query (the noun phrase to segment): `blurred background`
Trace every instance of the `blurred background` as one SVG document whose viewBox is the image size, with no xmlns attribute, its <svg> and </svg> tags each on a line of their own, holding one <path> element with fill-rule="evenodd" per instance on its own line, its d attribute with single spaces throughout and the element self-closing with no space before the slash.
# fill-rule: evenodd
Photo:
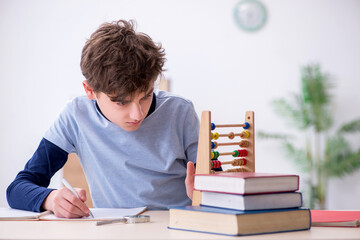
<svg viewBox="0 0 360 240">
<path fill-rule="evenodd" d="M 83 94 L 82 84 L 83 78 L 79 65 L 82 47 L 89 36 L 101 23 L 122 19 L 133 19 L 137 21 L 137 30 L 149 34 L 155 42 L 161 42 L 167 54 L 164 76 L 170 82 L 170 91 L 192 100 L 199 116 L 203 110 L 210 110 L 215 123 L 243 123 L 246 110 L 255 110 L 256 129 L 283 134 L 293 133 L 301 139 L 303 135 L 287 124 L 272 107 L 271 102 L 279 98 L 291 98 L 293 94 L 301 92 L 301 67 L 317 62 L 323 71 L 329 73 L 335 84 L 331 92 L 333 101 L 331 105 L 334 116 L 334 127 L 360 117 L 360 1 L 354 0 L 260 0 L 265 12 L 257 11 L 239 12 L 239 0 L 218 1 L 214 0 L 184 0 L 180 1 L 158 0 L 51 0 L 0 0 L 0 110 L 0 207 L 7 207 L 6 188 L 15 177 L 35 151 L 44 133 L 67 102 L 75 96 Z M 326 209 L 359 209 L 360 189 L 360 169 L 339 178 L 330 178 L 326 195 Z M 299 166 L 285 156 L 278 141 L 256 138 L 256 172 L 296 173 L 305 179 Z M 360 138 L 357 134 L 350 136 L 351 148 L 360 149 Z M 250 24 L 252 19 L 259 24 L 253 32 L 240 23 L 239 18 Z M 59 172 L 51 184 L 59 186 Z M 306 192 L 306 183 L 301 183 L 301 190 Z"/>
</svg>

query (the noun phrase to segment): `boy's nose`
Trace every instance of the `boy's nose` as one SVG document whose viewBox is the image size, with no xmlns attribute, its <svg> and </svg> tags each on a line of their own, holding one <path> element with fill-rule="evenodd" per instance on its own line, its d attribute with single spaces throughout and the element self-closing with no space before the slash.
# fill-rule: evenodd
<svg viewBox="0 0 360 240">
<path fill-rule="evenodd" d="M 139 104 L 134 103 L 131 109 L 130 115 L 131 119 L 139 121 L 140 120 L 143 118 L 144 113 L 143 113 L 141 105 Z"/>
</svg>

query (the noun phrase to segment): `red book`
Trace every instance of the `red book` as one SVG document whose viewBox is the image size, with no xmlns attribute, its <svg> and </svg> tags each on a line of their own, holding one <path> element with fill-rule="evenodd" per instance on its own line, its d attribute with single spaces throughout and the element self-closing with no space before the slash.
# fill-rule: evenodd
<svg viewBox="0 0 360 240">
<path fill-rule="evenodd" d="M 340 211 L 320 210 L 311 210 L 312 226 L 317 226 L 338 227 L 359 227 L 360 225 L 360 211 Z"/>
<path fill-rule="evenodd" d="M 288 192 L 297 191 L 299 188 L 299 175 L 279 174 L 269 173 L 247 172 L 232 172 L 230 173 L 199 174 L 195 174 L 195 180 L 194 189 L 201 191 L 207 191 L 228 193 L 241 194 L 254 194 L 265 193 Z"/>
</svg>

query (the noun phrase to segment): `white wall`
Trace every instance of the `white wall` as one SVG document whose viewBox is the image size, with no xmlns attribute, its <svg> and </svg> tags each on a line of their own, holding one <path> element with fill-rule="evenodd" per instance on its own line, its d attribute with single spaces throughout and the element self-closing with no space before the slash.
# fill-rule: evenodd
<svg viewBox="0 0 360 240">
<path fill-rule="evenodd" d="M 360 116 L 359 106 L 360 54 L 360 0 L 299 0 L 295 1 L 279 0 L 262 0 L 268 10 L 268 20 L 264 28 L 254 33 L 243 32 L 235 24 L 232 14 L 233 9 L 238 0 L 219 1 L 211 0 L 186 0 L 180 1 L 158 0 L 116 0 L 112 1 L 96 0 L 49 1 L 45 0 L 0 0 L 0 106 L 1 110 L 0 125 L 0 206 L 7 206 L 5 191 L 7 186 L 32 155 L 47 128 L 67 101 L 72 97 L 83 93 L 81 83 L 83 79 L 79 65 L 81 50 L 85 41 L 101 23 L 118 19 L 135 19 L 138 23 L 138 30 L 149 34 L 154 40 L 162 43 L 167 52 L 166 77 L 171 79 L 171 91 L 192 99 L 199 114 L 203 110 L 212 110 L 214 122 L 243 122 L 244 110 L 254 110 L 256 115 L 256 129 L 287 133 L 287 126 L 272 110 L 269 103 L 273 98 L 286 97 L 299 89 L 300 66 L 313 62 L 320 62 L 324 70 L 330 73 L 337 79 L 336 98 L 336 125 Z M 328 207 L 334 209 L 359 209 L 360 187 L 357 183 L 360 179 L 360 171 L 341 180 L 330 181 Z M 282 155 L 278 144 L 256 140 L 257 171 L 293 173 L 300 173 L 292 163 Z M 354 145 L 359 148 L 359 137 L 354 140 Z"/>
</svg>

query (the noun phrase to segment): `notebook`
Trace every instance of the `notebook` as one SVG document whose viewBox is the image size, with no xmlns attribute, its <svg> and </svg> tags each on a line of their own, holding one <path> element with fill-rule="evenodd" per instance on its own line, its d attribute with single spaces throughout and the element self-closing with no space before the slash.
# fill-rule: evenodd
<svg viewBox="0 0 360 240">
<path fill-rule="evenodd" d="M 50 211 L 41 212 L 41 213 L 29 211 L 21 210 L 10 208 L 0 208 L 0 221 L 21 220 L 49 220 L 72 221 L 77 221 L 81 220 L 82 221 L 87 220 L 94 221 L 107 220 L 112 219 L 121 218 L 128 215 L 138 215 L 142 213 L 146 210 L 146 207 L 140 207 L 136 208 L 89 208 L 94 216 L 94 218 L 90 217 L 74 218 L 69 219 L 67 218 L 61 218 L 57 217 Z"/>
</svg>

